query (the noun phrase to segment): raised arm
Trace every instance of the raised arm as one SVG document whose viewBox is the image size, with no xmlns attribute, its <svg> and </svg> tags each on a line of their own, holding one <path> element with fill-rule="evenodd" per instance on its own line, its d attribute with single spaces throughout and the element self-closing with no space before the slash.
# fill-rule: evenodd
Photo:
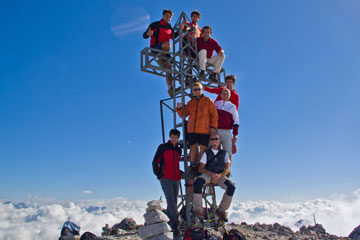
<svg viewBox="0 0 360 240">
<path fill-rule="evenodd" d="M 221 94 L 221 93 L 224 88 L 225 87 L 216 87 L 212 88 L 208 87 L 204 87 L 204 90 L 208 92 L 217 94 Z"/>
</svg>

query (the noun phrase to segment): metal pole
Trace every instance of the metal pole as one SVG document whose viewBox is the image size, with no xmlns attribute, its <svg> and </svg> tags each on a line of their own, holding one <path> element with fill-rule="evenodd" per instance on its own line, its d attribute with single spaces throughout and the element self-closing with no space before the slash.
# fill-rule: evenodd
<svg viewBox="0 0 360 240">
<path fill-rule="evenodd" d="M 163 143 L 165 143 L 165 132 L 164 125 L 163 110 L 163 102 L 161 99 L 160 103 L 160 107 L 161 119 L 162 133 Z"/>
</svg>

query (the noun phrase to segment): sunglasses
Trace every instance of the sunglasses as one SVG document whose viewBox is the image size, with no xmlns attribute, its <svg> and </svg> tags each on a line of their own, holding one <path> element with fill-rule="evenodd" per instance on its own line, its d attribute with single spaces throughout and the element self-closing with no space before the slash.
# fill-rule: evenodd
<svg viewBox="0 0 360 240">
<path fill-rule="evenodd" d="M 219 140 L 219 138 L 210 138 L 210 140 L 213 140 L 211 141 L 215 140 Z"/>
<path fill-rule="evenodd" d="M 199 88 L 193 88 L 193 91 L 201 91 L 203 89 Z"/>
</svg>

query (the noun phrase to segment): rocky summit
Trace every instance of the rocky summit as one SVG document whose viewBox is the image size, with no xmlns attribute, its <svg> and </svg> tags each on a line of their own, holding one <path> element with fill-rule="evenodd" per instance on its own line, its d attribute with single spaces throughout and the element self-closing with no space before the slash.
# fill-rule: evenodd
<svg viewBox="0 0 360 240">
<path fill-rule="evenodd" d="M 245 221 L 240 224 L 230 223 L 225 226 L 226 230 L 236 229 L 242 233 L 248 240 L 360 240 L 360 226 L 355 229 L 348 237 L 341 237 L 337 236 L 327 233 L 321 224 L 316 224 L 313 226 L 303 226 L 296 232 L 292 231 L 289 227 L 283 226 L 277 223 L 271 224 L 262 224 L 258 223 L 252 224 L 247 224 Z M 103 232 L 103 237 L 107 239 L 118 240 L 138 240 L 142 239 L 139 235 L 137 230 L 129 230 L 119 229 L 119 224 L 115 224 L 112 228 L 113 230 L 110 234 L 110 231 Z M 217 231 L 213 229 L 208 229 L 210 235 L 215 237 L 211 239 L 217 239 L 221 240 L 224 232 L 224 230 L 220 229 Z M 136 228 L 137 229 L 142 225 L 138 225 Z M 127 221 L 131 221 L 128 218 Z M 132 224 L 134 223 L 132 219 Z"/>
</svg>

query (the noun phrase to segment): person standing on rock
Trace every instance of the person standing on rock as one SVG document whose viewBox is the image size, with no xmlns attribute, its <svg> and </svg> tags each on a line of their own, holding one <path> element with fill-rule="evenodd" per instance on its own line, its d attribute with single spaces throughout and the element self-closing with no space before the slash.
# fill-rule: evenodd
<svg viewBox="0 0 360 240">
<path fill-rule="evenodd" d="M 194 216 L 198 218 L 203 218 L 202 195 L 202 189 L 204 184 L 211 183 L 218 185 L 225 190 L 223 197 L 219 206 L 216 211 L 216 213 L 222 220 L 226 222 L 228 221 L 226 212 L 230 206 L 235 189 L 235 185 L 227 176 L 230 171 L 230 167 L 229 154 L 225 151 L 220 148 L 220 138 L 218 133 L 215 132 L 210 135 L 210 142 L 211 146 L 202 156 L 200 163 L 199 172 L 202 173 L 194 182 L 193 207 Z"/>
<path fill-rule="evenodd" d="M 173 231 L 175 237 L 180 234 L 179 229 L 179 225 L 177 203 L 180 181 L 182 174 L 179 167 L 179 162 L 181 154 L 181 149 L 178 144 L 180 133 L 177 129 L 172 129 L 169 134 L 170 140 L 166 143 L 160 144 L 155 154 L 152 164 L 154 173 L 160 181 L 161 186 L 167 201 L 167 206 L 166 213 L 170 219 L 169 223 Z"/>
</svg>

